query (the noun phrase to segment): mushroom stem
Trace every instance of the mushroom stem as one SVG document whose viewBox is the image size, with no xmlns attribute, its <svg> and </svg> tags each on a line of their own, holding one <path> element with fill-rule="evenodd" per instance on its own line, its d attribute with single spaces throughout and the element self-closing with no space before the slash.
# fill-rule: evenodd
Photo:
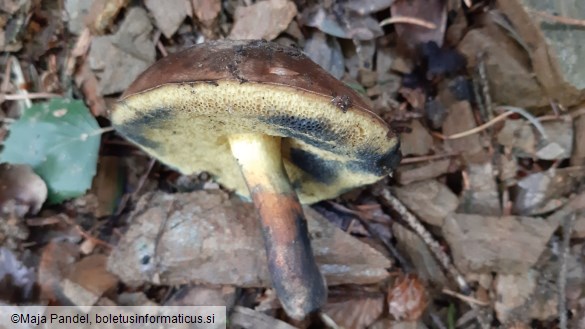
<svg viewBox="0 0 585 329">
<path fill-rule="evenodd" d="M 293 318 L 300 319 L 320 308 L 326 300 L 327 292 L 324 280 L 318 268 L 314 258 L 308 234 L 307 224 L 301 205 L 285 171 L 282 159 L 280 138 L 258 134 L 241 134 L 228 137 L 232 152 L 237 160 L 259 215 L 261 222 L 270 273 L 273 285 L 286 313 Z"/>
</svg>

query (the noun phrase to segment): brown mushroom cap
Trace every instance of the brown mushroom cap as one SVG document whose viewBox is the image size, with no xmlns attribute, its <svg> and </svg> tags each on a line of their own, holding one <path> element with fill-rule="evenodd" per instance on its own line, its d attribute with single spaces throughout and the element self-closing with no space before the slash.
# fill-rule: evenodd
<svg viewBox="0 0 585 329">
<path fill-rule="evenodd" d="M 372 112 L 356 92 L 330 75 L 298 50 L 265 41 L 232 41 L 224 40 L 197 45 L 162 59 L 141 74 L 122 96 L 111 114 L 114 127 L 129 139 L 137 143 L 148 153 L 185 174 L 207 171 L 215 175 L 219 182 L 245 196 L 249 193 L 237 163 L 232 154 L 227 136 L 244 133 L 258 133 L 282 137 L 282 149 L 285 169 L 302 203 L 311 203 L 336 196 L 354 187 L 372 183 L 389 174 L 400 160 L 399 142 L 386 123 Z"/>
</svg>

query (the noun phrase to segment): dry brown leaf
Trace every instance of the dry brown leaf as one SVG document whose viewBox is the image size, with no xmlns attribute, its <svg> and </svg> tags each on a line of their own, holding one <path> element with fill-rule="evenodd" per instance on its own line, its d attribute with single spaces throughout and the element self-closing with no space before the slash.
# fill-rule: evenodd
<svg viewBox="0 0 585 329">
<path fill-rule="evenodd" d="M 64 298 L 61 287 L 61 283 L 67 275 L 75 262 L 79 257 L 79 251 L 76 245 L 66 242 L 52 242 L 47 245 L 43 249 L 38 271 L 38 280 L 41 290 L 41 299 L 60 300 Z"/>
<path fill-rule="evenodd" d="M 192 16 L 192 10 L 190 0 L 167 0 L 163 1 L 157 0 L 145 0 L 144 4 L 154 17 L 156 25 L 167 38 L 171 38 L 181 25 L 187 16 Z"/>
<path fill-rule="evenodd" d="M 558 223 L 553 223 L 540 218 L 507 216 L 499 217 L 492 217 L 464 214 L 453 214 L 446 219 L 442 229 L 445 238 L 450 246 L 456 267 L 463 272 L 497 272 L 502 274 L 509 273 L 525 273 L 530 267 L 534 265 L 544 250 L 551 236 L 558 226 Z"/>
<path fill-rule="evenodd" d="M 120 277 L 122 281 L 134 285 L 146 282 L 172 284 L 181 284 L 194 282 L 245 287 L 266 287 L 270 285 L 263 240 L 260 231 L 259 221 L 253 205 L 229 197 L 220 190 L 204 190 L 191 193 L 168 194 L 160 192 L 147 194 L 141 198 L 133 215 L 132 225 L 111 255 L 108 266 L 111 271 Z M 313 210 L 304 208 L 315 257 L 321 271 L 330 285 L 349 283 L 357 284 L 376 283 L 388 276 L 386 269 L 391 266 L 390 261 L 372 248 L 335 227 Z"/>
<path fill-rule="evenodd" d="M 117 278 L 106 270 L 107 256 L 99 254 L 94 254 L 82 259 L 73 266 L 67 278 L 94 294 L 100 297 L 106 292 L 116 286 L 118 282 Z"/>
<path fill-rule="evenodd" d="M 418 320 L 422 315 L 428 304 L 427 292 L 425 286 L 415 274 L 407 274 L 398 277 L 393 287 L 388 292 L 388 297 L 389 311 L 397 320 L 414 321 Z"/>
<path fill-rule="evenodd" d="M 330 302 L 323 307 L 323 312 L 332 318 L 336 324 L 348 329 L 362 329 L 366 328 L 376 321 L 383 312 L 384 306 L 384 298 L 382 294 L 378 297 L 371 297 L 351 298 L 338 302 Z"/>
<path fill-rule="evenodd" d="M 260 1 L 253 5 L 246 7 L 241 6 L 237 8 L 233 18 L 235 22 L 230 33 L 229 38 L 234 39 L 260 39 L 273 40 L 282 32 L 286 29 L 297 13 L 296 5 L 291 1 L 287 0 L 267 0 L 265 1 Z"/>
<path fill-rule="evenodd" d="M 216 19 L 221 11 L 221 0 L 192 0 L 192 5 L 195 16 L 200 20 L 203 25 L 208 26 Z"/>
</svg>

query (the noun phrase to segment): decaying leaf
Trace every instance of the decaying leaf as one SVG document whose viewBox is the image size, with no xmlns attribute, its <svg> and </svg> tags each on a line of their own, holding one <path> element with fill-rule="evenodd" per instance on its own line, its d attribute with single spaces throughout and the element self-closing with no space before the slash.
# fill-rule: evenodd
<svg viewBox="0 0 585 329">
<path fill-rule="evenodd" d="M 246 7 L 238 7 L 234 15 L 235 22 L 229 36 L 232 39 L 260 39 L 273 40 L 282 32 L 286 29 L 297 12 L 296 6 L 292 1 L 286 0 L 267 0 L 260 1 L 253 5 Z"/>
<path fill-rule="evenodd" d="M 416 215 L 423 221 L 432 225 L 442 226 L 444 219 L 456 209 L 459 202 L 456 195 L 446 186 L 435 180 L 427 180 L 416 182 L 403 187 L 396 187 L 393 191 L 398 199 Z"/>
<path fill-rule="evenodd" d="M 428 304 L 428 299 L 426 289 L 424 285 L 416 275 L 410 274 L 399 276 L 393 286 L 388 292 L 388 297 L 389 311 L 396 320 L 415 321 L 421 317 Z"/>
<path fill-rule="evenodd" d="M 367 328 L 378 319 L 383 312 L 384 308 L 384 296 L 381 294 L 372 296 L 354 297 L 347 297 L 342 300 L 329 302 L 323 307 L 323 312 L 332 318 L 336 324 L 344 328 Z"/>
<path fill-rule="evenodd" d="M 192 10 L 190 0 L 167 0 L 163 2 L 156 0 L 145 0 L 144 4 L 153 15 L 157 26 L 167 38 L 171 38 L 181 25 L 185 18 L 192 15 Z"/>
<path fill-rule="evenodd" d="M 200 283 L 249 287 L 263 287 L 270 286 L 263 241 L 256 213 L 253 206 L 235 199 L 229 199 L 225 193 L 219 190 L 204 190 L 191 193 L 166 194 L 161 192 L 147 194 L 141 198 L 134 213 L 131 227 L 109 258 L 108 268 L 124 282 L 133 285 L 145 282 L 171 284 Z M 335 227 L 308 206 L 305 211 L 316 260 L 329 285 L 375 283 L 386 278 L 390 262 L 381 254 Z"/>
<path fill-rule="evenodd" d="M 99 126 L 84 104 L 80 101 L 65 99 L 54 99 L 47 103 L 39 103 L 26 110 L 20 118 L 10 126 L 10 132 L 0 155 L 0 162 L 6 162 L 16 164 L 28 164 L 44 180 L 48 187 L 48 203 L 58 203 L 67 199 L 82 195 L 90 186 L 96 170 L 97 157 L 100 141 Z"/>
<path fill-rule="evenodd" d="M 102 36 L 93 38 L 89 58 L 90 67 L 94 70 L 101 71 L 99 87 L 101 95 L 107 95 L 124 91 L 136 77 L 150 65 L 154 62 L 156 53 L 150 34 L 152 27 L 146 11 L 139 7 L 133 7 L 128 11 L 124 20 L 115 35 L 111 36 Z"/>
<path fill-rule="evenodd" d="M 503 274 L 525 273 L 530 267 L 534 265 L 544 250 L 551 236 L 558 226 L 558 222 L 552 222 L 538 218 L 506 216 L 500 217 L 487 217 L 478 215 L 454 214 L 446 218 L 443 228 L 443 233 L 451 249 L 455 264 L 460 271 L 467 272 L 497 272 Z"/>
</svg>

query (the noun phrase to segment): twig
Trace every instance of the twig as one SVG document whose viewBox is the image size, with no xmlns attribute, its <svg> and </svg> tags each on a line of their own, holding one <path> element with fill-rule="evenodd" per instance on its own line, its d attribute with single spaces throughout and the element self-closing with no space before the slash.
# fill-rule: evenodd
<svg viewBox="0 0 585 329">
<path fill-rule="evenodd" d="M 501 114 L 490 121 L 489 121 L 482 125 L 466 131 L 448 136 L 445 136 L 438 133 L 432 134 L 444 140 L 450 140 L 457 139 L 469 136 L 478 133 L 499 122 L 502 121 L 516 112 L 509 111 Z"/>
<path fill-rule="evenodd" d="M 379 23 L 380 27 L 392 24 L 403 23 L 415 25 L 424 27 L 430 29 L 435 29 L 438 27 L 434 23 L 418 18 L 414 17 L 400 16 L 393 16 L 395 17 L 390 17 L 383 20 Z"/>
<path fill-rule="evenodd" d="M 481 301 L 475 298 L 470 297 L 445 288 L 442 291 L 442 293 L 452 296 L 471 304 L 475 304 L 481 306 L 488 306 L 491 305 L 487 302 Z"/>
<path fill-rule="evenodd" d="M 554 22 L 566 25 L 576 26 L 581 27 L 585 27 L 585 20 L 578 19 L 550 14 L 545 12 L 533 10 L 532 13 L 538 16 Z"/>
<path fill-rule="evenodd" d="M 455 153 L 445 153 L 443 154 L 429 155 L 416 157 L 408 158 L 402 160 L 400 164 L 402 165 L 405 164 L 409 164 L 421 162 L 431 161 L 448 157 L 456 156 L 459 154 Z"/>
<path fill-rule="evenodd" d="M 563 237 L 561 253 L 561 266 L 560 266 L 558 282 L 559 296 L 558 310 L 559 314 L 559 329 L 567 329 L 568 321 L 567 314 L 566 295 L 567 273 L 567 259 L 569 255 L 570 240 L 576 216 L 575 211 L 571 214 L 564 217 L 563 224 Z"/>
<path fill-rule="evenodd" d="M 499 106 L 498 109 L 509 111 L 516 113 L 523 116 L 525 118 L 540 132 L 541 136 L 544 140 L 548 140 L 549 139 L 547 134 L 542 125 L 534 116 L 522 108 L 510 106 Z"/>
<path fill-rule="evenodd" d="M 478 65 L 478 72 L 482 95 L 483 95 L 485 116 L 486 114 L 488 122 L 493 119 L 493 115 L 492 102 L 487 75 L 485 64 L 485 53 L 479 54 Z"/>
<path fill-rule="evenodd" d="M 426 229 L 413 214 L 409 212 L 403 204 L 390 193 L 388 189 L 382 189 L 381 195 L 386 202 L 404 218 L 409 225 L 423 240 L 430 250 L 435 256 L 444 269 L 454 278 L 460 289 L 463 293 L 467 294 L 470 290 L 469 286 L 464 278 L 454 266 L 453 266 L 449 257 Z"/>
<path fill-rule="evenodd" d="M 2 94 L 0 95 L 0 99 L 11 101 L 22 100 L 39 99 L 52 98 L 63 97 L 62 95 L 51 93 L 46 93 L 42 92 L 41 93 L 37 93 L 15 94 Z"/>
<path fill-rule="evenodd" d="M 155 160 L 154 158 L 151 158 L 147 169 L 140 179 L 135 190 L 130 194 L 125 194 L 122 198 L 115 213 L 115 216 L 119 216 L 122 212 L 126 206 L 131 197 L 135 196 L 142 188 L 145 183 L 148 176 L 152 170 L 156 161 Z"/>
<path fill-rule="evenodd" d="M 340 327 L 336 324 L 334 320 L 326 314 L 322 312 L 320 312 L 319 315 L 321 319 L 325 324 L 328 328 L 333 329 L 340 329 Z"/>
</svg>

